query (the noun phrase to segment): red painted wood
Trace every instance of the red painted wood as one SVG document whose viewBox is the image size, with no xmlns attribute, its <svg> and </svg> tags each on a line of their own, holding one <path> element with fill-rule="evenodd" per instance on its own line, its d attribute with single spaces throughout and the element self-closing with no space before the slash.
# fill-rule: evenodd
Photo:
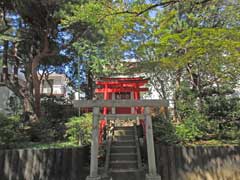
<svg viewBox="0 0 240 180">
<path fill-rule="evenodd" d="M 125 107 L 120 107 L 116 108 L 116 114 L 131 114 L 131 108 Z"/>
<path fill-rule="evenodd" d="M 112 99 L 112 93 L 115 93 L 115 99 L 131 99 L 131 93 L 132 91 L 134 95 L 133 99 L 136 100 L 140 99 L 140 92 L 144 92 L 148 91 L 148 88 L 141 87 L 144 86 L 148 81 L 148 80 L 140 78 L 104 78 L 99 81 L 96 82 L 96 85 L 98 85 L 98 87 L 95 91 L 95 93 L 103 93 L 103 99 L 106 100 Z M 106 125 L 106 121 L 101 119 L 100 123 L 99 132 L 99 142 L 101 145 L 104 131 L 104 126 Z M 131 108 L 125 107 L 118 107 L 120 108 L 116 108 L 116 114 L 131 114 Z M 104 107 L 101 112 L 105 115 L 111 112 L 111 108 Z M 141 113 L 141 107 L 135 107 L 135 113 Z"/>
<path fill-rule="evenodd" d="M 108 93 L 112 93 L 125 92 L 130 92 L 134 91 L 139 92 L 144 92 L 148 91 L 148 88 L 136 88 L 124 87 L 126 88 L 122 87 L 124 88 L 110 88 L 106 89 L 107 94 Z M 105 91 L 105 89 L 97 89 L 96 88 L 95 93 L 104 93 Z"/>
<path fill-rule="evenodd" d="M 143 85 L 147 83 L 148 81 L 147 80 L 137 81 L 131 81 L 127 80 L 129 81 L 114 81 L 112 82 L 108 81 L 110 82 L 106 81 L 98 81 L 97 80 L 96 85 L 106 85 L 104 84 L 113 85 L 124 84 L 128 84 L 132 85 L 133 83 L 137 83 L 141 85 Z"/>
<path fill-rule="evenodd" d="M 102 88 L 104 95 L 104 100 L 108 100 L 108 93 L 107 89 L 108 91 L 108 86 L 106 85 L 105 85 L 103 90 Z M 107 113 L 107 107 L 104 107 L 103 114 L 106 115 Z"/>
<path fill-rule="evenodd" d="M 145 80 L 143 78 L 139 77 L 133 77 L 129 78 L 125 77 L 120 78 L 122 77 L 118 78 L 109 78 L 105 77 L 107 78 L 103 78 L 101 79 L 106 81 L 107 80 L 115 81 L 113 80 L 136 80 L 134 81 L 139 80 Z"/>
</svg>

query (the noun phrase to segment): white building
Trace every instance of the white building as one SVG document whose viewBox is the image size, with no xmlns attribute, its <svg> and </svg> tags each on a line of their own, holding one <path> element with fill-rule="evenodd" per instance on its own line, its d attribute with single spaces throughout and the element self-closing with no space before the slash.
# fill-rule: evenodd
<svg viewBox="0 0 240 180">
<path fill-rule="evenodd" d="M 52 95 L 57 97 L 61 97 L 67 100 L 67 99 L 69 99 L 68 91 L 69 93 L 68 86 L 69 79 L 65 76 L 67 75 L 54 73 L 52 74 L 50 74 L 48 78 L 48 82 L 47 80 L 43 78 L 43 79 L 40 86 L 40 93 L 46 95 L 50 95 L 52 90 Z M 16 102 L 19 102 L 18 98 L 15 95 L 15 94 L 2 83 L 0 81 L 0 113 L 13 113 L 11 110 L 10 105 L 12 100 L 16 100 Z M 25 81 L 23 74 L 20 74 L 19 77 L 20 80 Z M 50 82 L 51 86 L 49 84 Z"/>
<path fill-rule="evenodd" d="M 68 83 L 69 81 L 65 74 L 61 74 L 53 73 L 54 74 L 50 74 L 47 80 L 44 77 L 43 79 L 40 86 L 40 92 L 41 94 L 50 95 L 52 93 L 53 96 L 60 97 L 68 97 L 67 90 Z"/>
</svg>

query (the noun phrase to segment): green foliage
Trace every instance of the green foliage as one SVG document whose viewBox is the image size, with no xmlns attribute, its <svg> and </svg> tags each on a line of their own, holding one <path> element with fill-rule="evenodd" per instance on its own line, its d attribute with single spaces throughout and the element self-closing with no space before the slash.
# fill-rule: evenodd
<svg viewBox="0 0 240 180">
<path fill-rule="evenodd" d="M 154 137 L 158 140 L 156 141 L 160 141 L 160 143 L 173 144 L 178 143 L 179 140 L 178 139 L 174 125 L 169 121 L 157 116 L 153 118 L 153 125 Z"/>
<path fill-rule="evenodd" d="M 16 142 L 24 139 L 22 132 L 20 118 L 19 116 L 15 116 L 7 117 L 4 115 L 0 113 L 0 144 L 8 144 Z"/>
<path fill-rule="evenodd" d="M 218 139 L 227 140 L 238 140 L 240 143 L 240 127 L 238 122 L 238 124 L 231 122 L 227 122 L 229 123 L 225 123 L 221 124 L 219 132 Z"/>
<path fill-rule="evenodd" d="M 28 130 L 28 134 L 30 138 L 30 141 L 35 142 L 43 142 L 47 143 L 59 141 L 62 141 L 64 138 L 65 127 L 64 124 L 66 120 L 65 120 L 62 118 L 58 119 L 54 118 L 42 118 L 38 120 L 40 121 L 31 124 Z"/>
<path fill-rule="evenodd" d="M 12 44 L 16 43 L 18 57 L 20 64 L 19 68 L 23 69 L 25 76 L 29 81 L 29 87 L 21 87 L 19 83 L 14 90 L 19 90 L 17 94 L 21 94 L 23 89 L 30 91 L 24 94 L 29 94 L 30 104 L 34 104 L 32 79 L 33 69 L 28 67 L 36 57 L 46 56 L 38 60 L 40 64 L 47 66 L 59 66 L 73 59 L 72 66 L 77 67 L 83 64 L 89 80 L 86 91 L 90 92 L 91 86 L 95 78 L 102 76 L 109 76 L 116 72 L 121 72 L 125 70 L 120 64 L 118 60 L 128 57 L 137 57 L 140 61 L 135 71 L 127 67 L 129 73 L 139 72 L 149 74 L 150 81 L 161 97 L 166 98 L 173 96 L 176 113 L 180 116 L 180 124 L 176 125 L 176 134 L 174 126 L 170 122 L 166 122 L 159 118 L 154 124 L 155 134 L 162 142 L 171 143 L 180 140 L 186 142 L 205 138 L 206 135 L 214 134 L 218 137 L 234 139 L 239 137 L 239 132 L 240 107 L 238 102 L 228 97 L 236 86 L 240 71 L 239 51 L 240 43 L 239 22 L 240 18 L 239 11 L 239 1 L 234 0 L 188 1 L 145 1 L 141 0 L 129 1 L 88 0 L 50 1 L 44 0 L 40 2 L 29 0 L 21 1 L 3 1 L 1 11 L 6 10 L 7 23 L 0 19 L 0 45 L 5 40 L 9 41 L 8 57 L 12 65 L 16 65 L 15 58 Z M 42 103 L 48 111 L 45 118 L 33 125 L 29 133 L 34 140 L 50 141 L 58 138 L 63 131 L 63 122 L 61 118 L 64 114 L 61 106 L 51 101 Z M 73 117 L 66 123 L 67 129 L 66 135 L 70 141 L 76 143 L 81 140 L 83 144 L 89 143 L 91 124 L 90 114 L 79 117 Z M 2 118 L 1 125 L 2 141 L 14 141 L 18 135 L 18 122 L 9 118 Z M 73 76 L 79 80 L 79 73 L 73 72 Z M 69 67 L 69 73 L 77 68 Z M 10 104 L 15 108 L 15 103 Z M 36 9 L 32 13 L 31 9 Z"/>
<path fill-rule="evenodd" d="M 60 148 L 68 148 L 79 147 L 79 145 L 77 145 L 71 142 L 56 142 L 52 143 L 40 142 L 18 142 L 14 144 L 9 144 L 9 145 L 5 147 L 3 145 L 3 148 L 12 149 L 42 149 Z"/>
<path fill-rule="evenodd" d="M 176 126 L 176 133 L 182 142 L 192 142 L 200 139 L 203 138 L 209 127 L 208 119 L 201 114 L 196 111 L 192 111 L 189 116 L 184 119 L 183 122 L 177 125 Z"/>
<path fill-rule="evenodd" d="M 46 120 L 47 119 L 61 119 L 62 116 L 63 118 L 64 113 L 63 109 L 64 107 L 60 104 L 64 102 L 63 100 L 59 100 L 54 97 L 50 97 L 52 98 L 44 98 L 41 103 L 42 108 L 43 112 L 47 113 L 45 115 Z"/>
<path fill-rule="evenodd" d="M 206 101 L 204 111 L 204 113 L 208 115 L 209 119 L 214 119 L 219 122 L 224 121 L 239 120 L 240 118 L 240 113 L 239 109 L 240 107 L 239 98 L 235 98 L 230 96 L 228 97 L 224 95 L 219 95 L 221 96 L 211 96 L 205 97 Z"/>
<path fill-rule="evenodd" d="M 209 119 L 218 123 L 218 131 L 217 131 L 219 140 L 220 139 L 231 140 L 240 139 L 240 133 L 239 135 L 240 125 L 240 110 L 239 112 L 240 107 L 239 98 L 228 96 L 220 96 L 208 97 L 207 100 L 207 105 L 206 105 L 204 113 L 209 116 L 208 117 Z"/>
<path fill-rule="evenodd" d="M 78 143 L 82 145 L 90 144 L 91 140 L 92 126 L 92 115 L 91 113 L 87 113 L 79 117 L 74 117 L 70 118 L 68 122 L 66 124 L 67 129 L 66 132 L 66 136 L 69 140 L 71 142 L 78 144 Z"/>
<path fill-rule="evenodd" d="M 179 114 L 181 118 L 181 122 L 176 125 L 176 132 L 181 141 L 186 142 L 192 142 L 200 140 L 222 139 L 223 140 L 234 140 L 239 139 L 239 121 L 240 117 L 239 108 L 239 98 L 233 97 L 231 86 L 227 86 L 217 89 L 213 88 L 205 89 L 204 92 L 205 95 L 201 97 L 201 101 L 199 98 L 199 94 L 188 86 L 186 83 L 182 82 L 182 84 L 177 93 L 178 93 L 177 109 Z"/>
<path fill-rule="evenodd" d="M 199 107 L 203 105 L 201 101 L 197 99 L 198 94 L 189 87 L 183 82 L 182 86 L 181 87 L 177 93 L 178 93 L 179 100 L 177 102 L 177 107 L 180 118 L 181 116 L 181 121 L 180 123 L 176 125 L 176 133 L 179 138 L 182 142 L 193 142 L 198 140 L 207 138 L 208 135 L 213 135 L 213 134 L 217 136 L 218 131 L 217 130 L 217 122 L 210 119 L 203 113 Z"/>
</svg>

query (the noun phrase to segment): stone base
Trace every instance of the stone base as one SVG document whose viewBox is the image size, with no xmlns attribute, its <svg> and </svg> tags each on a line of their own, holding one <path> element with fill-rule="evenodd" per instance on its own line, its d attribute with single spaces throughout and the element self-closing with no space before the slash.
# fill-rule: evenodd
<svg viewBox="0 0 240 180">
<path fill-rule="evenodd" d="M 101 177 L 100 176 L 94 177 L 87 176 L 86 179 L 87 180 L 101 180 Z"/>
<path fill-rule="evenodd" d="M 156 174 L 157 175 L 146 174 L 146 180 L 161 180 L 161 176 Z"/>
</svg>

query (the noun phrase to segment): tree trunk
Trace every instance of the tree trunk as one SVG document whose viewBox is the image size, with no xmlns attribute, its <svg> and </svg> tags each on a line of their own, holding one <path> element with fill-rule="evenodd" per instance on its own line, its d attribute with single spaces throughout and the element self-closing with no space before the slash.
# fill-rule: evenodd
<svg viewBox="0 0 240 180">
<path fill-rule="evenodd" d="M 38 69 L 37 69 L 41 61 L 44 57 L 48 57 L 56 55 L 57 52 L 55 51 L 50 51 L 49 46 L 49 35 L 50 29 L 47 30 L 44 36 L 44 46 L 41 52 L 38 54 L 34 56 L 32 55 L 34 54 L 36 54 L 32 51 L 30 56 L 32 60 L 32 65 L 31 69 L 32 77 L 33 88 L 34 104 L 34 111 L 39 119 L 40 115 L 41 117 L 41 101 L 40 86 L 41 82 L 39 77 L 38 76 L 38 72 L 37 74 Z"/>
<path fill-rule="evenodd" d="M 17 57 L 17 48 L 15 43 L 14 42 L 13 49 L 13 55 L 15 59 L 14 69 L 13 82 L 17 87 L 18 85 L 18 75 L 19 63 L 19 59 Z"/>
<path fill-rule="evenodd" d="M 173 110 L 173 121 L 178 122 L 180 121 L 180 119 L 179 115 L 177 111 L 177 106 L 178 96 L 178 92 L 180 88 L 181 76 L 181 70 L 177 70 L 176 74 L 175 89 L 173 100 L 174 101 L 173 104 L 174 105 Z"/>
<path fill-rule="evenodd" d="M 87 87 L 88 85 L 86 94 L 87 95 L 87 99 L 93 99 L 93 76 L 90 68 L 89 67 L 88 74 L 88 83 Z"/>
<path fill-rule="evenodd" d="M 23 112 L 25 121 L 35 122 L 39 119 L 38 118 L 34 110 L 34 104 L 32 95 L 31 90 L 31 83 L 27 81 L 26 83 L 20 84 L 18 83 L 19 90 L 17 91 L 21 94 L 17 97 L 21 97 L 23 104 Z"/>
<path fill-rule="evenodd" d="M 3 81 L 5 82 L 9 79 L 8 74 L 8 53 L 9 43 L 8 41 L 4 41 L 4 45 L 3 60 L 3 67 L 2 71 L 3 75 Z"/>
<path fill-rule="evenodd" d="M 198 76 L 195 72 L 192 71 L 192 66 L 193 65 L 189 64 L 187 66 L 187 71 L 189 74 L 190 80 L 192 87 L 192 89 L 196 92 L 200 91 L 199 90 L 199 84 L 198 79 L 199 81 Z"/>
<path fill-rule="evenodd" d="M 32 64 L 32 77 L 33 87 L 34 103 L 34 112 L 36 113 L 37 117 L 40 117 L 41 115 L 41 106 L 40 101 L 41 97 L 40 92 L 40 81 L 38 77 L 37 70 L 37 68 L 39 64 L 37 60 L 35 59 L 33 59 Z"/>
<path fill-rule="evenodd" d="M 165 86 L 164 81 L 159 78 L 157 79 L 159 80 L 161 87 L 161 89 L 163 97 L 165 100 L 168 99 L 167 96 L 165 89 Z M 169 120 L 167 119 L 169 119 L 168 107 L 164 107 L 164 113 L 165 119 Z"/>
<path fill-rule="evenodd" d="M 31 113 L 33 110 L 33 108 L 31 104 L 30 97 L 28 96 L 24 96 L 23 99 L 23 108 L 24 112 L 26 112 Z"/>
<path fill-rule="evenodd" d="M 193 91 L 197 94 L 198 99 L 197 100 L 197 104 L 198 104 L 197 106 L 199 111 L 201 112 L 203 108 L 203 101 L 201 93 L 201 79 L 199 71 L 197 75 L 197 73 L 192 71 L 192 65 L 188 64 L 187 67 L 187 72 L 188 72 L 190 77 L 190 81 L 192 86 Z"/>
</svg>

